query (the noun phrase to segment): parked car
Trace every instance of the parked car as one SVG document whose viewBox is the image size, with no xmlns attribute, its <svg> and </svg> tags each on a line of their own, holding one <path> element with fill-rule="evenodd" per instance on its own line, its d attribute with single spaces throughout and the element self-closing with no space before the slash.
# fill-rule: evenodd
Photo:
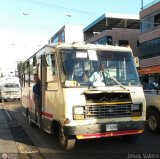
<svg viewBox="0 0 160 159">
<path fill-rule="evenodd" d="M 146 118 L 147 120 L 147 127 L 148 127 L 150 131 L 155 133 L 160 132 L 160 93 L 159 88 L 154 86 L 154 84 L 150 83 L 145 83 L 143 86 L 144 91 L 146 100 L 147 111 L 146 115 L 147 114 Z"/>
</svg>

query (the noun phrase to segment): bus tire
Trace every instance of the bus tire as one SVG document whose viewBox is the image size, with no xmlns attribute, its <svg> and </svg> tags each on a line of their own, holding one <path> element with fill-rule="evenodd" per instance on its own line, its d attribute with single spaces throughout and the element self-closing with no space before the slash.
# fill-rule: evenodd
<svg viewBox="0 0 160 159">
<path fill-rule="evenodd" d="M 148 124 L 147 122 L 149 130 L 154 133 L 156 133 L 160 131 L 160 115 L 158 111 L 152 110 L 148 112 Z"/>
<path fill-rule="evenodd" d="M 126 135 L 122 136 L 123 140 L 126 142 L 131 143 L 135 143 L 137 140 L 139 135 L 135 134 L 136 135 Z"/>
<path fill-rule="evenodd" d="M 71 138 L 68 136 L 64 134 L 63 129 L 64 128 L 60 127 L 59 134 L 59 139 L 60 145 L 63 150 L 69 151 L 74 149 L 75 147 L 76 139 L 75 138 Z"/>
<path fill-rule="evenodd" d="M 31 120 L 30 112 L 28 111 L 27 121 L 28 121 L 29 126 L 34 127 L 35 127 L 35 123 Z"/>
</svg>

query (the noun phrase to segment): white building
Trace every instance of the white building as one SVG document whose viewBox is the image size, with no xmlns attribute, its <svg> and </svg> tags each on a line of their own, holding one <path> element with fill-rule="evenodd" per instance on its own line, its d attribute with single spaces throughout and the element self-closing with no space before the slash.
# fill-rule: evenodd
<svg viewBox="0 0 160 159">
<path fill-rule="evenodd" d="M 82 42 L 84 41 L 83 32 L 83 27 L 78 25 L 64 25 L 62 28 L 49 39 L 48 43 L 53 43 L 57 44 L 58 43 L 67 43 L 78 42 Z"/>
</svg>

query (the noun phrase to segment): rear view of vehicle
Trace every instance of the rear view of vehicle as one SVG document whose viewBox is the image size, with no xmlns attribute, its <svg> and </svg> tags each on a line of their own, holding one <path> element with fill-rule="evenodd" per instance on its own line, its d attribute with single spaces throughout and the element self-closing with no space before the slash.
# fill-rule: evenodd
<svg viewBox="0 0 160 159">
<path fill-rule="evenodd" d="M 0 87 L 0 97 L 1 101 L 4 100 L 11 100 L 15 99 L 20 100 L 21 96 L 21 91 L 19 83 L 3 83 Z"/>
</svg>

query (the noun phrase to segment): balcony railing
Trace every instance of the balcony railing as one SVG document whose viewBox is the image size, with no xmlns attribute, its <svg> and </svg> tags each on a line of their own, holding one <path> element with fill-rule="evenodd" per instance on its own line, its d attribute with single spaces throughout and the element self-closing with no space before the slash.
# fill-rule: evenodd
<svg viewBox="0 0 160 159">
<path fill-rule="evenodd" d="M 143 10 L 159 2 L 160 2 L 160 0 L 154 0 L 154 1 L 142 7 L 141 10 Z"/>
</svg>

